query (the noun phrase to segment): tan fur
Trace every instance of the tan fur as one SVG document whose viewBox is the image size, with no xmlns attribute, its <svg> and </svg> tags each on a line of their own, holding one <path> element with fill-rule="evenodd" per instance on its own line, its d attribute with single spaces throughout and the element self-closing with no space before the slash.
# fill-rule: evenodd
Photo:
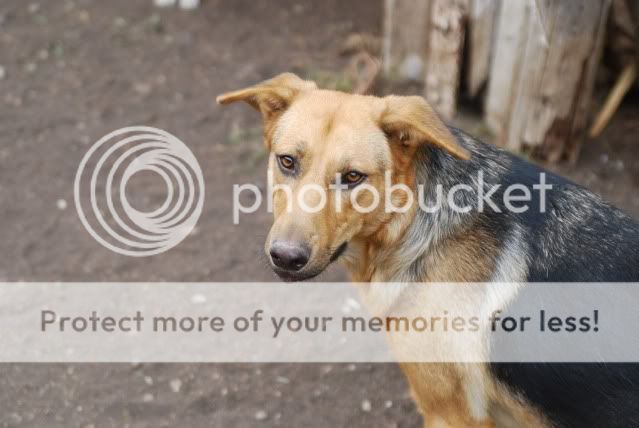
<svg viewBox="0 0 639 428">
<path fill-rule="evenodd" d="M 462 283 L 485 282 L 489 280 L 492 274 L 498 252 L 497 243 L 494 237 L 479 230 L 470 229 L 466 232 L 449 238 L 438 247 L 437 255 L 430 257 L 433 261 L 427 265 L 423 275 L 422 282 L 457 282 Z"/>
<path fill-rule="evenodd" d="M 455 140 L 448 129 L 421 97 L 372 97 L 317 89 L 314 84 L 287 73 L 254 86 L 222 95 L 217 100 L 222 104 L 244 100 L 263 114 L 266 146 L 271 150 L 269 165 L 275 184 L 289 184 L 295 197 L 304 184 L 314 184 L 327 188 L 337 173 L 355 170 L 367 174 L 366 183 L 376 188 L 381 197 L 385 196 L 384 172 L 391 171 L 393 184 L 402 183 L 411 188 L 416 197 L 413 157 L 420 144 L 431 144 L 460 159 L 468 159 L 469 154 Z M 304 271 L 320 273 L 329 264 L 331 255 L 345 241 L 350 247 L 342 259 L 355 282 L 398 282 L 408 267 L 403 253 L 402 238 L 415 216 L 416 204 L 406 213 L 385 213 L 383 202 L 370 213 L 360 213 L 347 201 L 343 200 L 341 212 L 337 211 L 330 192 L 325 208 L 314 214 L 300 209 L 294 196 L 291 212 L 287 211 L 287 194 L 278 191 L 274 196 L 274 223 L 265 245 L 268 250 L 273 239 L 297 239 L 308 243 L 312 248 L 311 258 Z M 419 408 L 424 414 L 426 427 L 493 427 L 498 419 L 489 412 L 489 402 L 496 403 L 502 413 L 513 415 L 526 426 L 543 426 L 547 423 L 521 400 L 515 398 L 493 381 L 485 364 L 440 364 L 402 363 L 401 367 L 408 379 Z M 470 226 L 465 232 L 447 239 L 428 253 L 418 280 L 424 282 L 480 282 L 490 280 L 497 258 L 497 243 L 494 238 L 474 229 Z M 297 177 L 286 176 L 279 171 L 276 161 L 278 154 L 295 156 L 304 172 Z M 433 307 L 432 299 L 422 293 L 410 300 L 413 307 Z M 390 339 L 399 348 L 409 348 L 414 344 L 401 342 L 407 338 L 400 335 Z M 356 202 L 365 207 L 371 203 L 371 196 L 362 191 Z M 307 192 L 304 200 L 312 205 L 318 198 Z M 401 195 L 393 195 L 397 204 L 403 200 Z M 467 352 L 482 352 L 478 347 Z"/>
</svg>

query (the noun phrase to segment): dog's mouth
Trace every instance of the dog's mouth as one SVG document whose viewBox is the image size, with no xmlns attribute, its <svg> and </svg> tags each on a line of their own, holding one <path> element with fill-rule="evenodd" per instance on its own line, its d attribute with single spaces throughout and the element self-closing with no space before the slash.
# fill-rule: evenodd
<svg viewBox="0 0 639 428">
<path fill-rule="evenodd" d="M 331 256 L 330 259 L 329 263 L 331 263 L 338 259 L 346 250 L 347 248 L 347 242 L 343 242 L 334 252 Z"/>
<path fill-rule="evenodd" d="M 299 271 L 289 271 L 273 266 L 272 267 L 275 273 L 285 282 L 295 282 L 308 280 L 317 276 L 325 270 L 327 266 L 338 259 L 347 249 L 347 242 L 343 242 L 331 255 L 327 264 L 320 269 L 311 269 L 307 270 L 303 269 Z"/>
<path fill-rule="evenodd" d="M 308 280 L 313 278 L 320 274 L 323 271 L 311 272 L 293 272 L 287 271 L 274 267 L 273 269 L 280 279 L 285 282 L 296 282 Z"/>
</svg>

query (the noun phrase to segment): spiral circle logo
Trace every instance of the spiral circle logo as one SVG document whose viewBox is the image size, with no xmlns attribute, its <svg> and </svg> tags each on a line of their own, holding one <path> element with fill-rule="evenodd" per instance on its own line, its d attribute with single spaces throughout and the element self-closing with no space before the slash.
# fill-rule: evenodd
<svg viewBox="0 0 639 428">
<path fill-rule="evenodd" d="M 81 161 L 74 181 L 74 196 L 77 212 L 84 226 L 94 239 L 107 248 L 120 254 L 137 257 L 159 254 L 179 244 L 193 229 L 201 213 L 204 200 L 204 181 L 200 167 L 194 155 L 182 141 L 167 132 L 153 127 L 135 126 L 116 130 L 103 137 L 92 146 Z M 154 173 L 162 179 L 165 185 L 166 195 L 159 208 L 148 211 L 137 210 L 127 198 L 127 185 L 132 177 L 139 173 Z"/>
</svg>

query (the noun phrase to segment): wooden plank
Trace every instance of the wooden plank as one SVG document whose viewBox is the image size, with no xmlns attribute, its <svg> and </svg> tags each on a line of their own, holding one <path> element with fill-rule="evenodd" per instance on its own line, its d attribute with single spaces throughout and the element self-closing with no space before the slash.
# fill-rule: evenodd
<svg viewBox="0 0 639 428">
<path fill-rule="evenodd" d="M 525 47 L 528 36 L 530 5 L 530 0 L 502 1 L 497 20 L 498 32 L 494 44 L 494 55 L 490 70 L 489 79 L 484 111 L 486 123 L 491 131 L 496 137 L 498 145 L 506 146 L 507 126 L 511 119 L 511 115 L 517 92 L 520 88 L 520 81 L 519 76 L 522 65 L 520 59 L 522 51 Z"/>
<path fill-rule="evenodd" d="M 455 115 L 460 78 L 460 73 L 466 28 L 465 24 L 467 19 L 469 4 L 468 0 L 432 0 L 430 26 L 428 36 L 429 41 L 428 52 L 428 61 L 426 65 L 425 97 L 445 119 L 450 119 Z"/>
<path fill-rule="evenodd" d="M 594 25 L 596 29 L 593 35 L 593 44 L 588 61 L 584 68 L 584 78 L 582 88 L 579 92 L 579 98 L 576 103 L 575 115 L 573 121 L 571 138 L 567 142 L 564 151 L 567 158 L 571 163 L 575 163 L 580 153 L 587 131 L 591 111 L 593 107 L 593 95 L 596 77 L 603 53 L 606 36 L 607 23 L 612 4 L 610 0 L 603 0 L 601 4 L 598 20 L 595 20 Z"/>
<path fill-rule="evenodd" d="M 428 41 L 427 37 L 428 31 L 430 0 L 384 0 L 384 15 L 382 49 L 383 67 L 385 74 L 405 79 L 421 80 L 424 72 L 428 48 Z"/>
<path fill-rule="evenodd" d="M 633 61 L 626 66 L 620 75 L 607 98 L 600 112 L 597 116 L 590 131 L 589 136 L 592 138 L 596 138 L 601 133 L 616 111 L 627 92 L 635 82 L 637 77 L 637 64 Z"/>
<path fill-rule="evenodd" d="M 565 156 L 575 160 L 575 155 L 570 153 L 579 147 L 585 133 L 587 116 L 597 67 L 601 55 L 606 19 L 609 7 L 609 0 L 574 0 L 570 2 L 553 2 L 553 14 L 556 18 L 550 38 L 550 47 L 541 83 L 535 95 L 531 100 L 531 113 L 522 137 L 524 144 L 530 147 L 538 147 L 537 153 L 549 161 L 556 161 Z"/>
<path fill-rule="evenodd" d="M 551 0 L 528 0 L 519 2 L 504 2 L 499 21 L 499 32 L 495 48 L 496 54 L 492 67 L 486 109 L 486 120 L 490 127 L 497 135 L 497 142 L 513 150 L 528 149 L 551 161 L 566 157 L 574 159 L 584 134 L 595 75 L 601 54 L 605 24 L 610 0 L 572 0 L 568 2 Z"/>
<path fill-rule="evenodd" d="M 424 80 L 424 96 L 445 119 L 450 119 L 455 115 L 461 72 L 462 58 L 470 0 L 384 0 L 384 34 L 382 44 L 384 72 L 390 76 L 403 79 Z M 476 0 L 490 3 L 498 0 Z"/>
<path fill-rule="evenodd" d="M 468 61 L 467 62 L 468 66 L 466 79 L 468 91 L 471 97 L 475 97 L 487 81 L 493 49 L 493 42 L 496 35 L 495 29 L 497 22 L 500 0 L 471 0 L 468 25 L 469 25 Z"/>
<path fill-rule="evenodd" d="M 531 139 L 524 141 L 528 123 L 544 119 L 539 116 L 545 112 L 539 111 L 537 101 L 539 95 L 543 90 L 543 83 L 544 77 L 549 71 L 547 67 L 551 52 L 557 53 L 550 40 L 556 23 L 560 26 L 564 25 L 556 15 L 560 6 L 556 0 L 530 0 L 528 6 L 528 12 L 527 16 L 529 21 L 525 47 L 520 53 L 524 56 L 520 59 L 521 67 L 519 75 L 519 89 L 513 104 L 512 117 L 510 121 L 506 145 L 510 150 L 521 151 L 525 142 L 531 141 Z M 527 129 L 534 132 L 537 128 Z"/>
</svg>

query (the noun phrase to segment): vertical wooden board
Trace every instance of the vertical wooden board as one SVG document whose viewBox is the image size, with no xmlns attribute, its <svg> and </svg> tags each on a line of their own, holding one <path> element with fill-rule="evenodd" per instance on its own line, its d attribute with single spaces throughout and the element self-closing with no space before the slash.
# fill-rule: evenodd
<svg viewBox="0 0 639 428">
<path fill-rule="evenodd" d="M 585 137 L 593 95 L 597 71 L 601 60 L 604 46 L 607 23 L 612 3 L 610 0 L 602 0 L 599 21 L 596 25 L 597 29 L 594 35 L 595 42 L 592 51 L 585 69 L 585 80 L 577 101 L 574 121 L 572 127 L 571 138 L 565 150 L 567 156 L 569 161 L 574 163 L 578 158 L 583 141 Z"/>
<path fill-rule="evenodd" d="M 397 74 L 400 78 L 418 79 L 422 76 L 425 67 L 428 45 L 427 39 L 429 18 L 429 9 L 431 0 L 384 0 L 384 16 L 382 50 L 384 73 L 389 74 Z"/>
<path fill-rule="evenodd" d="M 507 137 L 508 124 L 511 117 L 511 112 L 515 98 L 515 93 L 519 88 L 519 77 L 521 66 L 520 58 L 525 47 L 528 35 L 529 15 L 529 0 L 501 1 L 497 22 L 497 33 L 494 44 L 494 55 L 490 69 L 488 88 L 485 105 L 485 119 L 488 126 L 495 136 L 498 145 L 505 145 Z"/>
<path fill-rule="evenodd" d="M 500 16 L 495 58 L 492 67 L 486 107 L 486 121 L 497 137 L 497 142 L 513 150 L 520 150 L 524 147 L 531 148 L 548 160 L 555 161 L 566 155 L 574 160 L 583 135 L 597 67 L 601 54 L 605 24 L 610 0 L 577 0 L 567 1 L 545 0 L 529 0 L 525 2 L 503 2 Z"/>
<path fill-rule="evenodd" d="M 468 11 L 468 0 L 432 0 L 429 34 L 428 60 L 426 66 L 425 89 L 425 97 L 445 119 L 451 119 L 456 111 L 457 95 L 460 81 L 461 57 L 463 51 L 465 32 L 465 22 Z"/>
<path fill-rule="evenodd" d="M 557 16 L 557 9 L 561 3 L 553 0 L 530 0 L 528 6 L 528 30 L 525 47 L 521 52 L 520 63 L 521 70 L 518 76 L 518 89 L 515 93 L 506 142 L 506 147 L 518 151 L 522 149 L 524 141 L 524 134 L 529 122 L 536 120 L 539 112 L 535 110 L 535 102 L 543 86 L 544 74 L 547 70 L 547 64 L 552 45 L 551 38 L 555 27 L 564 25 L 561 18 Z"/>
<path fill-rule="evenodd" d="M 532 97 L 527 100 L 529 110 L 526 126 L 521 136 L 524 143 L 530 147 L 541 146 L 540 154 L 550 161 L 559 160 L 564 154 L 567 146 L 575 137 L 575 125 L 585 120 L 578 117 L 578 113 L 586 114 L 585 108 L 579 109 L 580 104 L 590 98 L 595 68 L 591 63 L 599 61 L 599 55 L 596 51 L 601 37 L 600 26 L 606 0 L 574 0 L 570 2 L 561 2 L 553 3 L 552 15 L 554 19 L 547 58 L 544 64 L 542 78 Z"/>
<path fill-rule="evenodd" d="M 496 35 L 496 27 L 500 2 L 502 0 L 471 0 L 469 14 L 469 41 L 468 45 L 469 49 L 467 62 L 468 66 L 466 80 L 469 94 L 474 98 L 482 87 L 487 82 L 493 49 L 493 42 Z"/>
<path fill-rule="evenodd" d="M 526 144 L 531 145 L 538 145 L 542 143 L 545 136 L 555 120 L 562 118 L 570 121 L 575 107 L 575 98 L 584 80 L 585 66 L 594 46 L 594 32 L 599 21 L 601 5 L 599 0 L 574 0 L 570 2 L 558 2 L 553 12 L 559 25 L 553 27 L 547 59 L 544 65 L 541 82 L 530 99 L 530 116 L 523 137 Z"/>
</svg>

